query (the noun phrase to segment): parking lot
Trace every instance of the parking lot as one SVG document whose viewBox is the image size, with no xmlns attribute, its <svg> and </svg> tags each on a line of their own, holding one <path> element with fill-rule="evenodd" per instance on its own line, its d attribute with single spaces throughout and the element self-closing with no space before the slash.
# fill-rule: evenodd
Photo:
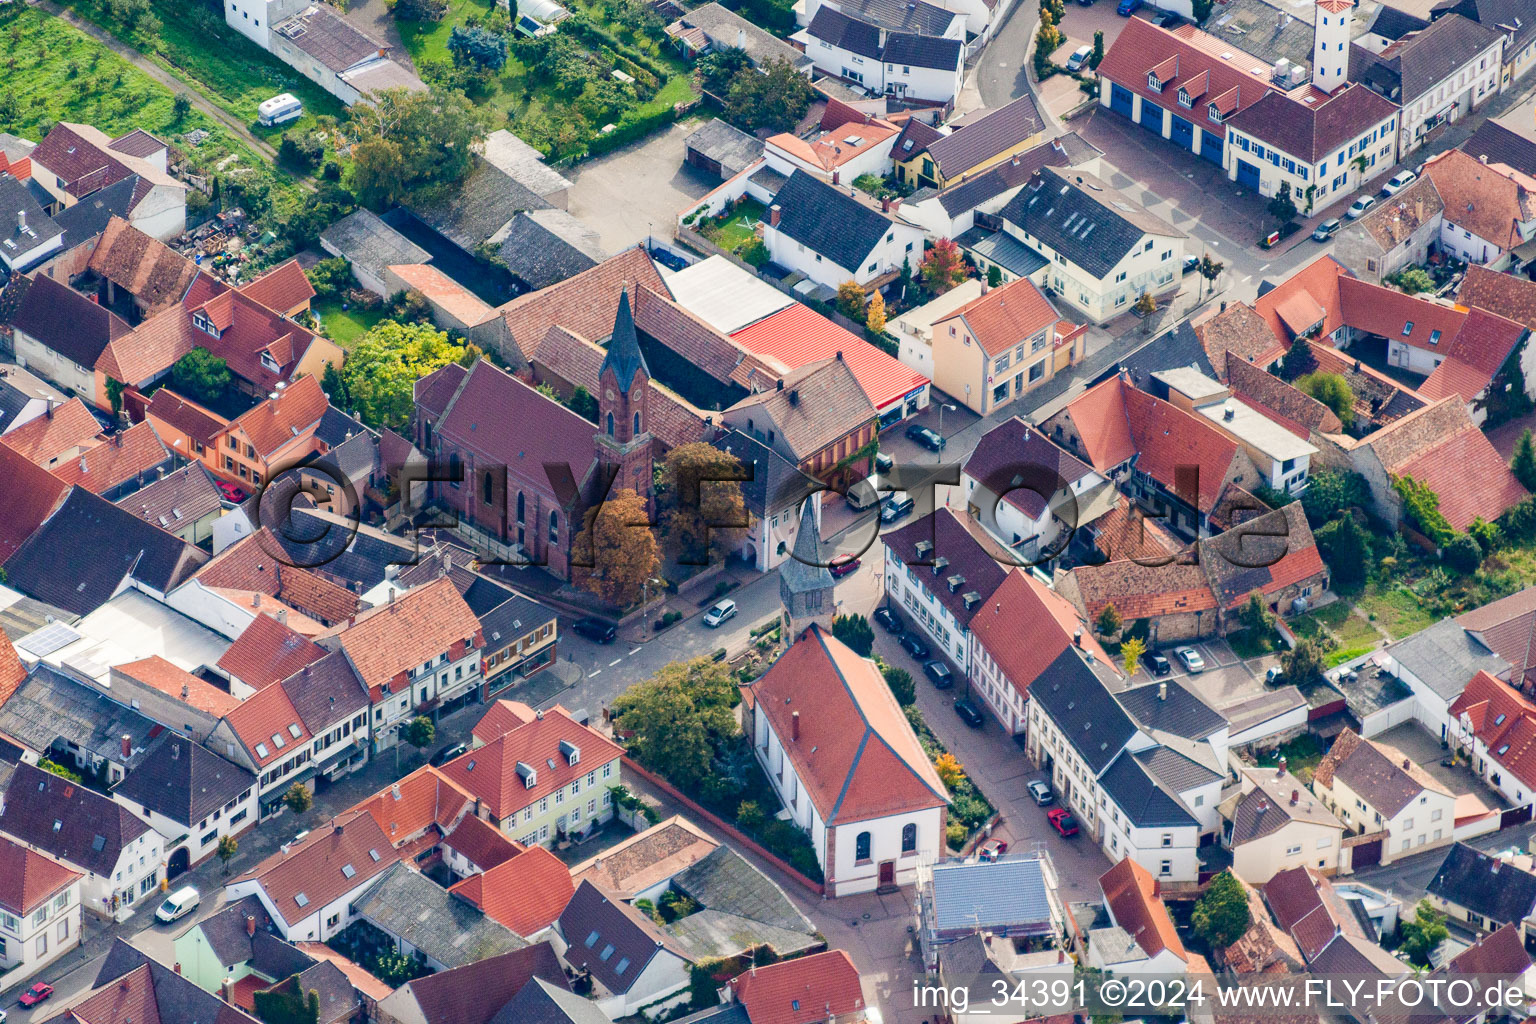
<svg viewBox="0 0 1536 1024">
<path fill-rule="evenodd" d="M 699 126 L 700 120 L 690 118 L 632 145 L 562 171 L 573 183 L 569 196 L 569 213 L 598 230 L 602 246 L 610 254 L 645 241 L 649 235 L 671 239 L 679 215 L 720 183 L 683 163 L 685 137 Z"/>
</svg>

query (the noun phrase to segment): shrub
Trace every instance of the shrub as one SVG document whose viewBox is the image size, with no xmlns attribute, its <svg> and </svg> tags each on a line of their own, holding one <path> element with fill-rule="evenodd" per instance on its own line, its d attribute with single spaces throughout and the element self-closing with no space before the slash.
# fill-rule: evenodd
<svg viewBox="0 0 1536 1024">
<path fill-rule="evenodd" d="M 1443 562 L 1452 569 L 1464 575 L 1476 571 L 1482 561 L 1484 554 L 1482 547 L 1474 537 L 1467 533 L 1456 533 L 1443 548 L 1442 557 Z"/>
</svg>

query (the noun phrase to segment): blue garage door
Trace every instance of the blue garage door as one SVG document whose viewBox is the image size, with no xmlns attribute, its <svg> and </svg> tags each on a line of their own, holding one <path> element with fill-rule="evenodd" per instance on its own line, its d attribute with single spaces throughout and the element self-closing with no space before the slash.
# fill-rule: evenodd
<svg viewBox="0 0 1536 1024">
<path fill-rule="evenodd" d="M 1192 150 L 1194 129 L 1192 124 L 1186 120 L 1176 115 L 1172 115 L 1171 141 L 1187 150 Z"/>
<path fill-rule="evenodd" d="M 1257 190 L 1260 184 L 1260 177 L 1258 167 L 1242 159 L 1237 159 L 1237 181 L 1239 185 Z"/>
<path fill-rule="evenodd" d="M 1133 95 L 1131 91 L 1118 84 L 1112 84 L 1111 95 L 1111 109 L 1128 118 L 1132 117 L 1133 107 Z"/>
<path fill-rule="evenodd" d="M 1163 130 L 1165 110 L 1149 102 L 1144 99 L 1141 108 L 1141 125 L 1160 135 Z"/>
<path fill-rule="evenodd" d="M 1200 155 L 1219 166 L 1223 164 L 1223 151 L 1224 147 L 1222 138 L 1209 132 L 1203 132 Z"/>
</svg>

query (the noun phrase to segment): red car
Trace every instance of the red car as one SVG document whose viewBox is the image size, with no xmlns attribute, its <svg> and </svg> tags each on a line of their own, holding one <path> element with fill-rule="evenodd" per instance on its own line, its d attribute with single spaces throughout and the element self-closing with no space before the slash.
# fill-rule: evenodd
<svg viewBox="0 0 1536 1024">
<path fill-rule="evenodd" d="M 978 848 L 977 853 L 980 860 L 989 862 L 998 860 L 1008 850 L 1008 842 L 997 839 L 989 839 Z"/>
<path fill-rule="evenodd" d="M 36 982 L 19 997 L 19 1003 L 24 1007 L 32 1007 L 47 999 L 53 994 L 54 990 L 52 986 L 41 982 Z"/>
<path fill-rule="evenodd" d="M 834 578 L 840 578 L 853 572 L 859 568 L 861 564 L 860 560 L 850 553 L 844 553 L 836 556 L 830 561 L 828 567 L 831 574 Z"/>
<path fill-rule="evenodd" d="M 1051 810 L 1047 813 L 1047 819 L 1054 829 L 1063 837 L 1069 837 L 1078 834 L 1078 827 L 1070 812 L 1063 808 L 1058 807 Z"/>
<path fill-rule="evenodd" d="M 247 495 L 245 491 L 239 487 L 226 481 L 217 481 L 217 486 L 224 498 L 229 501 L 236 503 L 242 502 L 246 499 Z"/>
</svg>

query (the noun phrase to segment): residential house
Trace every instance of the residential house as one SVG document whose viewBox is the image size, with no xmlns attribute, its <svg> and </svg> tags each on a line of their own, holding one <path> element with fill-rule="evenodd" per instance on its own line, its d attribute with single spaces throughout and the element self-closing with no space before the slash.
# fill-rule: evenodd
<svg viewBox="0 0 1536 1024">
<path fill-rule="evenodd" d="M 1448 916 L 1481 932 L 1495 932 L 1511 925 L 1523 938 L 1536 928 L 1536 874 L 1500 857 L 1458 842 L 1449 851 L 1426 890 L 1430 903 Z"/>
<path fill-rule="evenodd" d="M 214 445 L 203 445 L 197 437 L 191 452 L 212 472 L 224 479 L 244 482 L 257 487 L 312 453 L 316 447 L 325 447 L 323 442 L 316 444 L 316 432 L 328 407 L 328 401 L 317 378 L 311 375 L 298 380 L 288 387 L 279 383 L 273 395 L 227 424 L 215 437 Z"/>
<path fill-rule="evenodd" d="M 49 217 L 25 183 L 9 173 L 0 173 L 0 201 L 6 204 L 9 222 L 0 232 L 0 265 L 9 275 L 31 272 L 42 264 L 56 257 L 63 244 L 64 229 Z"/>
<path fill-rule="evenodd" d="M 1477 630 L 1454 619 L 1446 619 L 1382 648 L 1381 666 L 1405 686 L 1412 701 L 1405 709 L 1431 735 L 1448 743 L 1457 732 L 1457 720 L 1450 710 L 1480 671 L 1502 680 L 1514 678 L 1512 665 L 1491 648 Z"/>
<path fill-rule="evenodd" d="M 742 49 L 757 68 L 779 60 L 785 60 L 799 73 L 810 77 L 814 63 L 805 53 L 747 19 L 717 3 L 711 2 L 695 8 L 667 26 L 666 33 L 675 40 L 685 55 L 692 57 L 729 48 Z"/>
<path fill-rule="evenodd" d="M 296 256 L 265 272 L 241 288 L 242 292 L 260 304 L 287 317 L 293 318 L 310 311 L 310 304 L 316 294 Z"/>
<path fill-rule="evenodd" d="M 729 1000 L 744 1009 L 750 1022 L 767 1021 L 785 1024 L 811 1024 L 824 1020 L 859 1020 L 868 1010 L 860 976 L 848 954 L 841 949 L 828 951 L 743 972 L 729 982 Z"/>
<path fill-rule="evenodd" d="M 1112 44 L 1096 71 L 1108 86 L 1100 91 L 1100 105 L 1180 147 L 1226 169 L 1227 123 L 1238 112 L 1258 102 L 1267 93 L 1276 88 L 1269 63 L 1235 49 L 1227 40 L 1204 32 L 1187 22 L 1170 29 L 1139 19 L 1130 20 Z"/>
<path fill-rule="evenodd" d="M 620 748 L 593 729 L 576 721 L 558 705 L 525 721 L 502 719 L 508 727 L 497 737 L 480 732 L 483 743 L 442 766 L 441 774 L 477 800 L 475 813 L 527 846 L 546 845 L 561 838 L 593 830 L 613 816 L 610 788 L 621 784 Z M 486 718 L 499 710 L 494 706 Z"/>
<path fill-rule="evenodd" d="M 1340 734 L 1313 774 L 1312 790 L 1357 835 L 1372 835 L 1378 841 L 1355 846 L 1352 854 L 1358 866 L 1374 856 L 1385 865 L 1423 847 L 1450 844 L 1454 838 L 1456 799 L 1446 787 L 1394 746 L 1362 738 L 1350 728 Z"/>
<path fill-rule="evenodd" d="M 0 954 L 0 965 L 19 982 L 24 981 L 82 941 L 82 873 L 30 848 L 0 837 L 0 866 L 11 881 L 0 886 L 0 938 L 5 942 Z"/>
<path fill-rule="evenodd" d="M 859 657 L 813 622 L 762 676 L 744 691 L 749 716 L 747 728 L 755 753 L 796 826 L 809 833 L 825 876 L 827 893 L 832 897 L 913 883 L 921 858 L 935 859 L 942 847 L 949 796 L 872 662 Z"/>
<path fill-rule="evenodd" d="M 350 590 L 303 567 L 303 561 L 283 559 L 285 552 L 274 531 L 265 526 L 225 549 L 169 597 L 170 603 L 218 631 L 238 639 L 262 613 L 311 638 L 355 615 L 363 604 Z M 234 683 L 229 690 L 240 697 L 248 695 Z"/>
<path fill-rule="evenodd" d="M 190 544 L 200 545 L 211 539 L 213 524 L 223 513 L 221 494 L 208 472 L 202 466 L 187 466 L 166 474 L 157 475 L 157 479 L 118 501 L 118 506 L 136 514 L 144 521 L 154 523 Z"/>
<path fill-rule="evenodd" d="M 1208 577 L 1199 565 L 1179 564 L 1172 553 L 1150 553 L 1135 557 L 1123 557 L 1098 565 L 1083 565 L 1056 576 L 1055 589 L 1073 603 L 1084 620 L 1095 623 L 1106 607 L 1113 606 L 1123 622 L 1147 621 L 1150 647 L 1216 636 L 1222 623 L 1217 599 Z"/>
<path fill-rule="evenodd" d="M 720 844 L 686 818 L 674 815 L 630 837 L 603 853 L 573 866 L 570 873 L 575 882 L 589 880 L 599 887 L 628 899 L 649 898 L 653 900 L 669 887 L 673 877 L 718 849 Z"/>
<path fill-rule="evenodd" d="M 143 758 L 112 791 L 113 800 L 148 821 L 164 839 L 168 880 L 215 855 L 224 836 L 237 837 L 257 823 L 256 776 L 192 740 L 167 733 L 156 739 Z"/>
<path fill-rule="evenodd" d="M 395 88 L 423 91 L 427 88 L 408 68 L 388 58 L 389 46 L 363 33 L 344 18 L 324 7 L 291 0 L 230 0 L 225 11 L 225 22 L 347 105 L 368 100 L 372 93 Z"/>
<path fill-rule="evenodd" d="M 352 807 L 348 811 L 364 811 L 373 817 L 403 859 L 413 859 L 443 845 L 446 836 L 457 831 L 458 825 L 468 817 L 472 802 L 470 795 L 451 782 L 437 769 L 429 765 L 424 765 Z"/>
<path fill-rule="evenodd" d="M 223 290 L 222 284 L 204 275 L 198 265 L 120 217 L 112 217 L 101 232 L 82 271 L 85 276 L 76 285 L 91 285 L 98 300 L 136 325 L 184 299 L 193 288 Z"/>
<path fill-rule="evenodd" d="M 475 815 L 465 814 L 444 839 L 440 847 L 444 862 L 461 879 L 479 875 L 515 857 L 526 849 Z M 464 806 L 468 806 L 467 793 Z"/>
<path fill-rule="evenodd" d="M 414 979 L 379 1001 L 376 1009 L 377 1019 L 385 1024 L 489 1024 L 533 978 L 567 991 L 570 985 L 560 961 L 549 942 L 542 942 L 458 968 Z"/>
<path fill-rule="evenodd" d="M 204 991 L 169 966 L 158 962 L 120 938 L 115 938 L 88 990 L 66 1011 L 61 1012 L 52 1020 L 61 1022 L 79 1015 L 101 1024 L 130 1024 L 134 1021 L 177 1019 L 207 1021 L 211 1024 L 258 1024 L 258 1018 L 250 1011 L 235 1004 L 233 991 L 226 998 Z M 323 1011 L 319 1019 L 332 1024 Z"/>
<path fill-rule="evenodd" d="M 443 330 L 464 334 L 475 325 L 484 321 L 492 314 L 492 308 L 469 289 L 433 265 L 427 264 L 395 265 L 385 268 L 384 281 L 390 294 L 414 292 L 422 296 L 429 308 L 434 323 Z"/>
<path fill-rule="evenodd" d="M 1394 931 L 1397 923 L 1397 905 L 1389 899 L 1373 898 L 1369 901 L 1347 896 L 1346 891 L 1312 868 L 1300 867 L 1279 871 L 1261 890 L 1276 921 L 1292 937 L 1313 975 L 1343 970 L 1359 974 L 1402 974 L 1407 967 L 1386 953 L 1377 943 L 1381 937 Z M 1374 890 L 1354 894 L 1363 897 Z"/>
<path fill-rule="evenodd" d="M 1449 727 L 1445 736 L 1466 758 L 1480 776 L 1516 807 L 1528 806 L 1536 797 L 1536 769 L 1533 765 L 1528 734 L 1536 724 L 1536 704 L 1485 669 L 1477 672 L 1464 684 L 1465 688 L 1449 706 Z"/>
<path fill-rule="evenodd" d="M 832 3 L 820 3 L 804 29 L 791 38 L 802 45 L 819 70 L 847 82 L 873 96 L 883 95 L 913 104 L 946 107 L 952 104 L 962 89 L 966 45 L 964 18 L 952 18 L 942 32 L 931 34 L 893 29 L 870 17 L 867 10 L 840 9 Z"/>
<path fill-rule="evenodd" d="M 27 763 L 18 763 L 12 773 L 0 819 L 0 832 L 28 849 L 38 851 L 82 875 L 78 899 L 86 909 L 108 918 L 159 892 L 165 861 L 163 838 L 147 822 L 103 795 Z"/>
<path fill-rule="evenodd" d="M 57 508 L 70 492 L 71 488 L 0 439 L 0 471 L 12 485 L 0 490 L 0 564 L 4 563 Z"/>
<path fill-rule="evenodd" d="M 1216 963 L 1244 981 L 1253 976 L 1299 974 L 1305 969 L 1305 962 L 1295 941 L 1286 930 L 1277 925 L 1264 902 L 1259 888 L 1242 881 L 1241 875 L 1236 875 L 1247 897 L 1250 925 L 1240 938 L 1229 945 L 1213 958 Z"/>
<path fill-rule="evenodd" d="M 724 431 L 713 443 L 715 447 L 736 458 L 747 471 L 748 479 L 740 482 L 744 504 L 753 520 L 743 537 L 741 555 L 762 572 L 770 571 L 786 562 L 794 548 L 803 504 L 808 502 L 814 507 L 813 521 L 819 522 L 820 484 L 774 448 L 739 430 Z"/>
<path fill-rule="evenodd" d="M 1337 259 L 1362 280 L 1377 284 L 1406 267 L 1425 263 L 1430 246 L 1440 242 L 1443 232 L 1443 215 L 1446 205 L 1433 179 L 1425 175 L 1346 226 L 1337 236 L 1334 249 Z"/>
<path fill-rule="evenodd" d="M 998 214 L 1004 231 L 1051 263 L 1041 282 L 1096 323 L 1126 311 L 1142 293 L 1160 294 L 1177 287 L 1183 275 L 1185 233 L 1146 210 L 1099 179 L 1075 171 L 1069 176 L 1051 167 L 1042 167 Z"/>
<path fill-rule="evenodd" d="M 110 786 L 120 781 L 142 758 L 154 732 L 164 727 L 110 699 L 99 690 L 46 664 L 38 664 L 27 673 L 0 708 L 0 734 L 22 749 L 24 759 L 33 764 L 45 757 L 59 764 L 101 776 Z M 53 642 L 70 639 L 70 635 L 46 627 L 22 637 L 16 645 L 17 654 L 38 657 L 30 648 L 46 637 Z"/>
<path fill-rule="evenodd" d="M 1158 882 L 1140 863 L 1128 856 L 1119 861 L 1099 879 L 1105 907 L 1109 913 L 1112 926 L 1090 931 L 1088 937 L 1088 961 L 1090 965 L 1111 975 L 1162 974 L 1179 974 L 1187 971 L 1191 957 L 1179 937 L 1158 892 Z"/>
<path fill-rule="evenodd" d="M 1510 265 L 1513 251 L 1536 236 L 1536 168 L 1521 171 L 1503 164 L 1484 162 L 1460 150 L 1449 150 L 1428 159 L 1422 175 L 1431 180 L 1445 204 L 1439 241 L 1442 251 L 1464 261 L 1501 271 Z"/>
<path fill-rule="evenodd" d="M 1426 27 L 1410 31 L 1376 51 L 1356 41 L 1349 46 L 1348 80 L 1361 82 L 1400 107 L 1398 157 L 1403 159 L 1426 143 L 1434 129 L 1471 113 L 1500 91 L 1505 37 L 1500 31 L 1451 12 Z"/>
<path fill-rule="evenodd" d="M 1077 530 L 1086 527 L 1114 507 L 1115 488 L 1080 460 L 1050 442 L 1045 436 L 1018 417 L 1012 417 L 983 435 L 962 467 L 960 486 L 965 496 L 967 514 L 980 522 L 1026 563 L 1050 562 L 1069 547 Z"/>
<path fill-rule="evenodd" d="M 329 226 L 320 235 L 320 247 L 329 255 L 346 259 L 359 286 L 381 297 L 388 296 L 388 287 L 384 280 L 384 270 L 390 266 L 426 264 L 432 256 L 367 209 L 361 208 Z"/>
<path fill-rule="evenodd" d="M 331 652 L 243 700 L 214 729 L 208 741 L 209 748 L 257 775 L 257 803 L 260 820 L 284 811 L 283 796 L 297 783 L 314 790 L 317 777 L 333 781 L 367 762 L 369 729 L 367 691 L 343 652 Z"/>
<path fill-rule="evenodd" d="M 356 903 L 355 914 L 391 939 L 398 954 L 423 960 L 434 972 L 460 966 L 523 947 L 521 938 L 486 914 L 457 898 L 406 861 L 397 861 L 381 874 L 370 890 Z"/>
<path fill-rule="evenodd" d="M 1512 925 L 1506 925 L 1454 957 L 1440 970 L 1441 976 L 1453 978 L 1457 975 L 1476 976 L 1499 976 L 1513 979 L 1512 984 L 1522 990 L 1531 982 L 1532 957 L 1524 945 L 1520 929 Z M 1454 1018 L 1458 1024 L 1481 1024 L 1507 1011 L 1486 990 L 1480 998 L 1475 995 L 1471 1006 L 1457 1008 Z"/>
<path fill-rule="evenodd" d="M 454 884 L 449 891 L 455 898 L 482 911 L 487 919 L 498 922 L 520 937 L 531 941 L 554 936 L 552 929 L 573 899 L 576 889 L 569 868 L 545 847 L 536 845 L 525 848 L 470 814 L 457 826 L 447 842 L 454 843 L 461 832 L 479 834 L 479 829 L 498 837 L 518 850 L 512 856 Z"/>
<path fill-rule="evenodd" d="M 1193 369 L 1180 367 L 1154 373 L 1154 377 L 1162 384 L 1171 403 L 1202 417 L 1224 435 L 1241 445 L 1259 472 L 1258 484 L 1279 491 L 1296 494 L 1306 488 L 1312 459 L 1320 450 L 1302 437 L 1274 411 L 1235 397 L 1233 390 Z M 1241 379 L 1248 380 L 1267 373 L 1249 365 L 1239 369 L 1233 360 L 1230 364 Z"/>
<path fill-rule="evenodd" d="M 1510 666 L 1507 682 L 1523 694 L 1528 694 L 1536 680 L 1536 644 L 1531 643 L 1536 626 L 1536 588 L 1528 588 L 1457 616 L 1455 621 L 1486 648 L 1505 660 Z"/>
<path fill-rule="evenodd" d="M 67 397 L 53 387 L 14 363 L 0 364 L 0 437 L 67 403 Z"/>
<path fill-rule="evenodd" d="M 1076 364 L 1086 352 L 1087 328 L 1063 317 L 1032 280 L 1020 279 L 991 290 L 983 283 L 979 296 L 935 320 L 931 326 L 936 386 L 982 416 L 1015 400 Z"/>
<path fill-rule="evenodd" d="M 111 698 L 199 743 L 206 739 L 222 716 L 240 705 L 239 700 L 224 690 L 196 676 L 161 656 L 156 656 L 112 666 L 105 688 Z"/>
<path fill-rule="evenodd" d="M 1536 63 L 1536 23 L 1522 16 L 1522 10 L 1514 0 L 1442 0 L 1432 8 L 1431 15 L 1438 16 L 1448 13 L 1454 13 L 1505 34 L 1505 41 L 1502 53 L 1503 67 L 1499 87 L 1500 93 L 1507 90 Z"/>
<path fill-rule="evenodd" d="M 148 133 L 137 129 L 115 140 L 90 125 L 58 121 L 30 153 L 31 177 L 58 201 L 59 209 L 70 208 L 132 176 L 139 179 L 126 217 L 133 226 L 160 241 L 170 241 L 186 231 L 186 185 L 167 173 L 168 148 Z"/>
<path fill-rule="evenodd" d="M 1288 773 L 1283 760 L 1277 768 L 1255 767 L 1241 771 L 1243 791 L 1232 808 L 1222 838 L 1223 844 L 1232 851 L 1232 870 L 1239 879 L 1253 885 L 1264 885 L 1280 871 L 1309 866 L 1326 876 L 1350 870 L 1350 858 L 1342 844 L 1347 828 L 1298 777 Z"/>
<path fill-rule="evenodd" d="M 479 694 L 481 655 L 484 643 L 479 622 L 450 580 L 443 579 L 411 590 L 336 627 L 318 639 L 321 645 L 343 654 L 366 689 L 373 708 L 370 732 L 374 751 L 383 750 L 399 741 L 398 732 L 411 717 L 420 714 L 445 714 L 475 700 Z"/>
<path fill-rule="evenodd" d="M 852 279 L 867 291 L 893 281 L 905 261 L 914 265 L 921 257 L 922 234 L 919 229 L 894 220 L 887 213 L 798 168 L 774 195 L 762 237 L 774 262 L 832 290 Z"/>
<path fill-rule="evenodd" d="M 881 176 L 889 170 L 891 147 L 900 131 L 899 127 L 888 121 L 861 112 L 837 99 L 828 102 L 818 123 L 802 135 L 781 133 L 765 139 L 763 156 L 767 167 L 787 177 L 797 170 L 802 170 L 824 181 L 851 181 L 863 174 Z M 829 16 L 842 17 L 834 11 L 828 10 Z"/>
<path fill-rule="evenodd" d="M 938 648 L 966 674 L 970 670 L 973 646 L 969 626 L 1004 580 L 1011 566 L 1024 563 L 986 533 L 978 520 L 945 506 L 882 536 L 887 567 L 883 585 L 890 604 L 905 609 L 907 615 Z"/>
<path fill-rule="evenodd" d="M 9 324 L 13 332 L 12 344 L 17 362 L 23 367 L 50 381 L 67 392 L 83 395 L 94 402 L 97 390 L 94 374 L 96 363 L 111 342 L 130 334 L 132 328 L 118 316 L 65 285 L 45 276 L 39 276 L 27 281 L 21 292 Z"/>
<path fill-rule="evenodd" d="M 1007 854 L 995 860 L 943 860 L 920 872 L 916 893 L 921 947 L 927 969 L 938 970 L 939 960 L 952 944 L 981 932 L 1012 943 L 1021 952 L 1047 947 L 1063 937 L 1066 917 L 1057 896 L 1057 876 L 1048 856 L 1042 851 Z"/>
<path fill-rule="evenodd" d="M 994 110 L 979 110 L 949 125 L 949 131 L 936 137 L 913 138 L 911 147 L 904 145 L 909 137 L 905 134 L 892 155 L 898 177 L 912 186 L 945 189 L 1035 148 L 1041 143 L 1045 126 L 1032 96 L 1026 94 Z M 908 122 L 909 131 L 919 131 L 910 126 L 920 123 L 914 119 Z"/>
<path fill-rule="evenodd" d="M 559 918 L 559 929 L 566 947 L 564 958 L 573 968 L 590 976 L 595 986 L 593 997 L 599 1009 L 612 1018 L 628 1016 L 643 1006 L 660 1000 L 688 986 L 691 960 L 656 924 L 616 896 L 612 897 L 590 882 L 583 882 Z"/>
<path fill-rule="evenodd" d="M 1228 484 L 1258 484 L 1259 472 L 1244 448 L 1205 419 L 1134 388 L 1124 376 L 1116 376 L 1089 390 L 1040 425 L 1048 438 L 1087 463 L 1102 476 L 1113 479 L 1151 514 L 1166 520 L 1166 525 L 1183 536 L 1202 536 L 1210 531 L 1209 517 L 1220 494 Z"/>
<path fill-rule="evenodd" d="M 252 895 L 259 898 L 278 935 L 288 941 L 326 941 L 356 918 L 358 899 L 398 860 L 377 822 L 368 814 L 352 811 L 312 830 L 309 836 L 273 854 L 224 886 L 228 903 Z"/>
<path fill-rule="evenodd" d="M 1499 273 L 1477 265 L 1469 265 L 1456 296 L 1458 304 L 1482 309 L 1536 331 L 1536 281 L 1525 280 L 1513 274 Z"/>
<path fill-rule="evenodd" d="M 500 691 L 527 679 L 556 662 L 558 642 L 558 623 L 555 611 L 475 573 L 475 579 L 463 593 L 466 602 L 479 620 L 484 643 L 481 654 L 479 703 L 490 703 Z"/>
<path fill-rule="evenodd" d="M 76 485 L 117 503 L 174 467 L 174 459 L 149 425 L 140 423 L 114 434 L 97 436 L 77 459 L 62 462 L 52 470 L 54 475 L 71 484 Z"/>
</svg>

